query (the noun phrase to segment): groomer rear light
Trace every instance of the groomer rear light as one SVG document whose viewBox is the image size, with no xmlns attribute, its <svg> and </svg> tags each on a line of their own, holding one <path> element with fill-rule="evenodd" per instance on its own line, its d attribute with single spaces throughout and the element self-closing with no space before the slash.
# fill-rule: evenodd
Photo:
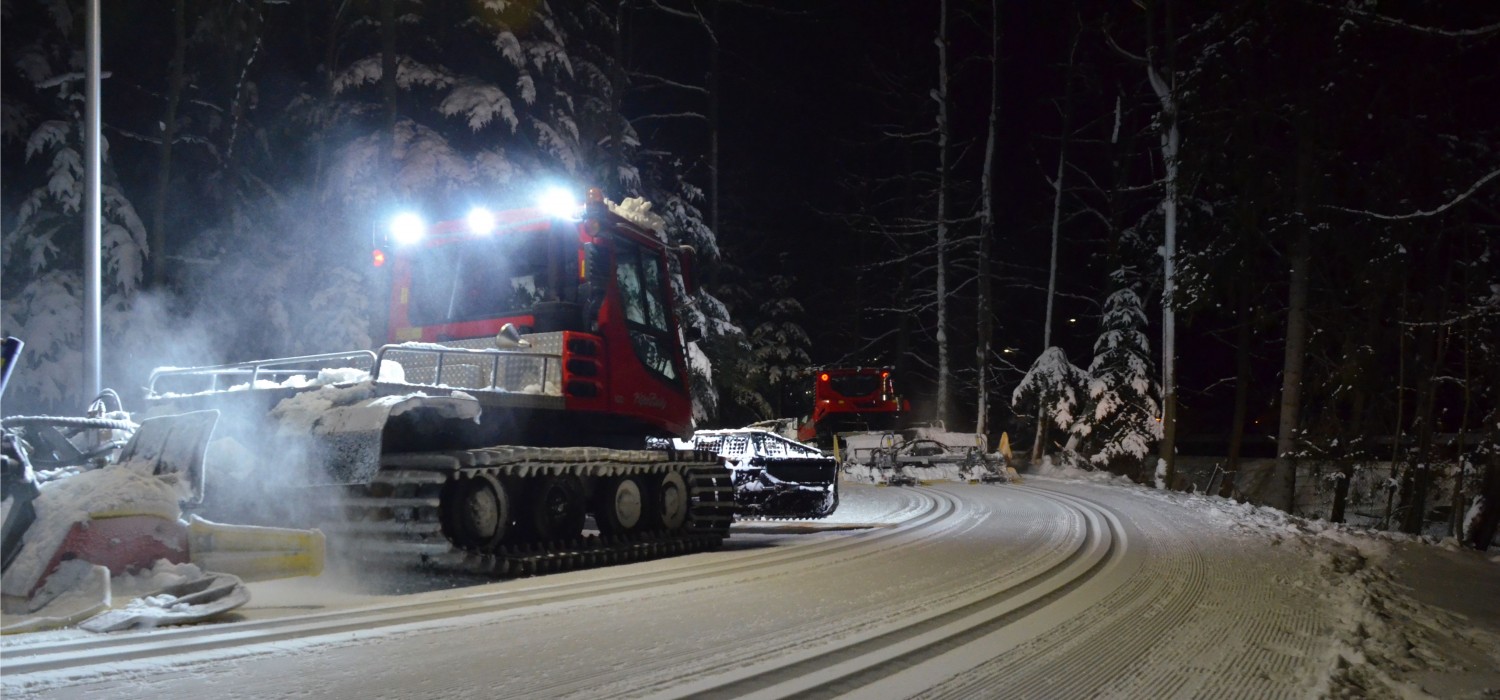
<svg viewBox="0 0 1500 700">
<path fill-rule="evenodd" d="M 825 382 L 829 380 L 829 375 L 826 373 L 822 373 L 819 377 L 820 381 L 824 381 Z"/>
<path fill-rule="evenodd" d="M 382 267 L 386 260 L 386 256 L 382 250 L 377 249 L 373 251 L 373 265 L 376 267 Z"/>
</svg>

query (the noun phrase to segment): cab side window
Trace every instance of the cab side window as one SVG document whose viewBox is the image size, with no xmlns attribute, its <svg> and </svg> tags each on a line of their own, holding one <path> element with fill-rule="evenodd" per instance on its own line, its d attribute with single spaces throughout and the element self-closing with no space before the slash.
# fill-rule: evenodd
<svg viewBox="0 0 1500 700">
<path fill-rule="evenodd" d="M 615 245 L 616 276 L 631 342 L 638 357 L 648 369 L 675 383 L 679 375 L 670 344 L 671 329 L 665 297 L 665 270 L 660 259 L 638 245 L 616 238 Z"/>
</svg>

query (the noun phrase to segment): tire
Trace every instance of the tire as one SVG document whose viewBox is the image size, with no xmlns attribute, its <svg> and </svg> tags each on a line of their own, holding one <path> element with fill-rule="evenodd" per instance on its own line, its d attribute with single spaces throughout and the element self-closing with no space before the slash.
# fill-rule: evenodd
<svg viewBox="0 0 1500 700">
<path fill-rule="evenodd" d="M 600 492 L 595 513 L 595 519 L 601 533 L 608 534 L 622 534 L 645 529 L 648 520 L 647 516 L 648 504 L 646 492 L 641 483 L 634 477 L 624 477 L 610 480 Z"/>
<path fill-rule="evenodd" d="M 530 511 L 528 520 L 531 534 L 539 541 L 558 541 L 576 538 L 581 534 L 586 514 L 586 505 L 583 488 L 575 476 L 548 476 L 538 479 L 531 488 L 529 501 Z"/>
<path fill-rule="evenodd" d="M 442 506 L 442 522 L 445 533 L 453 543 L 464 550 L 493 551 L 504 539 L 509 532 L 513 513 L 509 495 L 500 482 L 487 475 L 455 481 L 444 492 Z"/>
<path fill-rule="evenodd" d="M 686 481 L 680 472 L 670 471 L 661 477 L 654 491 L 654 500 L 656 520 L 665 530 L 677 530 L 685 524 L 689 508 L 689 493 Z"/>
</svg>

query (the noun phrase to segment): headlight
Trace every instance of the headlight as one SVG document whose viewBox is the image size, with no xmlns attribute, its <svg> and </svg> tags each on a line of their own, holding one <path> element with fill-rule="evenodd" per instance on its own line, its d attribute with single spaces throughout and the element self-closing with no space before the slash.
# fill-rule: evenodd
<svg viewBox="0 0 1500 700">
<path fill-rule="evenodd" d="M 480 207 L 476 207 L 469 212 L 466 218 L 466 223 L 471 233 L 478 235 L 486 235 L 494 231 L 496 227 L 496 220 L 494 214 L 487 209 Z"/>
<path fill-rule="evenodd" d="M 579 215 L 580 204 L 571 192 L 561 187 L 556 187 L 546 191 L 539 197 L 538 205 L 544 212 L 550 216 L 559 218 L 576 219 Z"/>
<path fill-rule="evenodd" d="M 394 241 L 403 245 L 410 245 L 419 242 L 424 236 L 426 232 L 426 225 L 417 214 L 408 212 L 400 214 L 393 218 L 390 225 L 390 233 Z"/>
</svg>

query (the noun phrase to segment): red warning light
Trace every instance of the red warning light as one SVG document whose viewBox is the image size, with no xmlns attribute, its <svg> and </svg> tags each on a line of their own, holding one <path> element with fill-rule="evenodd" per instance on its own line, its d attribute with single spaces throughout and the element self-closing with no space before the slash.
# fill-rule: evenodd
<svg viewBox="0 0 1500 700">
<path fill-rule="evenodd" d="M 379 267 L 383 266 L 386 260 L 384 252 L 378 249 L 373 251 L 373 264 L 375 267 Z"/>
<path fill-rule="evenodd" d="M 824 381 L 825 382 L 829 380 L 829 375 L 826 373 L 822 373 L 819 377 L 820 381 Z"/>
</svg>

